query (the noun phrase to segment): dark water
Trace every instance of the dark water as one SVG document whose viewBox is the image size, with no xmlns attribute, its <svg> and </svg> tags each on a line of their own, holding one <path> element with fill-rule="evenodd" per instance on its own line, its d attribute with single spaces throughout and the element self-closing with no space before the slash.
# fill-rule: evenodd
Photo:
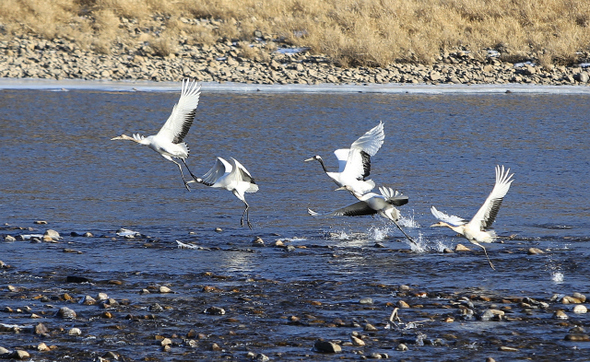
<svg viewBox="0 0 590 362">
<path fill-rule="evenodd" d="M 239 226 L 242 203 L 227 191 L 195 186 L 190 194 L 183 187 L 177 167 L 146 147 L 109 139 L 122 133 L 153 134 L 162 126 L 178 96 L 176 92 L 144 92 L 1 90 L 0 95 L 0 221 L 12 226 L 33 227 L 32 231 L 3 230 L 0 235 L 37 234 L 51 227 L 66 237 L 59 243 L 0 242 L 0 259 L 19 272 L 3 272 L 4 284 L 18 285 L 17 275 L 38 276 L 79 274 L 101 279 L 124 278 L 134 289 L 115 296 L 124 299 L 148 283 L 170 283 L 188 299 L 195 297 L 196 284 L 243 285 L 249 278 L 275 281 L 281 293 L 288 293 L 292 284 L 312 288 L 317 281 L 332 285 L 308 298 L 331 304 L 354 304 L 363 296 L 372 297 L 379 310 L 360 314 L 373 323 L 386 322 L 392 309 L 385 306 L 401 299 L 390 291 L 375 291 L 372 285 L 407 286 L 433 293 L 459 293 L 476 290 L 491 294 L 548 299 L 554 294 L 589 293 L 590 216 L 588 178 L 590 172 L 589 95 L 567 94 L 425 95 L 399 94 L 240 94 L 203 92 L 194 125 L 186 139 L 192 153 L 187 162 L 195 174 L 203 174 L 214 164 L 215 156 L 235 157 L 248 168 L 261 188 L 257 194 L 248 194 L 254 231 Z M 410 203 L 401 208 L 407 232 L 420 240 L 421 250 L 411 251 L 398 230 L 378 218 L 311 218 L 305 210 L 327 211 L 356 201 L 348 193 L 332 191 L 336 188 L 316 163 L 304 163 L 303 159 L 320 153 L 332 169 L 337 167 L 332 151 L 349 144 L 381 120 L 385 123 L 386 142 L 373 160 L 372 178 L 378 183 L 398 189 L 410 197 Z M 494 225 L 502 241 L 487 247 L 497 271 L 490 270 L 481 252 L 442 254 L 442 248 L 468 243 L 449 230 L 428 227 L 435 221 L 428 210 L 432 204 L 443 211 L 470 218 L 493 188 L 495 164 L 510 166 L 516 177 Z M 398 358 L 431 359 L 442 353 L 448 359 L 465 358 L 478 351 L 494 357 L 498 346 L 483 342 L 488 334 L 505 334 L 511 323 L 465 323 L 452 326 L 454 334 L 472 333 L 474 346 L 439 347 L 432 351 L 416 348 L 402 355 L 383 342 L 377 347 Z M 541 349 L 545 355 L 580 357 L 574 345 L 562 341 L 568 327 L 548 337 L 547 326 L 539 322 L 518 327 L 514 333 L 527 333 L 533 342 L 508 358 L 529 358 Z M 314 338 L 346 339 L 349 333 L 311 327 L 305 329 L 309 344 L 257 348 L 277 359 L 303 359 L 310 353 Z M 280 239 L 297 248 L 292 253 L 276 247 L 253 248 L 251 242 L 258 235 L 269 245 Z M 150 236 L 147 240 L 112 239 L 120 226 Z M 123 350 L 128 359 L 144 357 L 143 348 L 130 346 Z M 288 324 L 276 319 L 273 333 L 290 334 Z M 202 281 L 205 272 L 227 276 L 230 281 Z M 205 250 L 178 249 L 176 241 L 202 246 Z M 90 231 L 98 238 L 69 237 L 70 232 Z M 529 247 L 543 248 L 545 255 L 528 256 Z M 11 346 L 11 335 L 0 335 L 0 346 Z M 548 311 L 541 319 L 551 326 L 557 324 Z M 589 316 L 575 315 L 577 321 L 586 327 Z M 360 358 L 349 349 L 342 356 L 354 360 Z M 183 357 L 157 354 L 155 360 Z M 74 248 L 83 254 L 64 253 L 63 248 Z M 248 324 L 252 329 L 269 322 L 260 317 L 260 324 Z M 277 305 L 293 314 L 298 308 Z M 47 220 L 49 225 L 34 225 L 34 220 Z M 166 328 L 154 326 L 154 333 L 165 333 Z M 273 296 L 272 283 L 265 292 Z M 261 304 L 273 302 L 260 296 Z M 549 344 L 551 352 L 539 346 Z"/>
</svg>

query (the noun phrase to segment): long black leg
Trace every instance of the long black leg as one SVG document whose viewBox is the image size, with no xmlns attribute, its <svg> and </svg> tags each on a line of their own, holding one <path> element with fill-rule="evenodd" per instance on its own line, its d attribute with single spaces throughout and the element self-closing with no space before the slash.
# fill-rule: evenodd
<svg viewBox="0 0 590 362">
<path fill-rule="evenodd" d="M 185 178 L 182 168 L 182 166 L 177 162 L 172 159 L 170 160 L 175 163 L 178 167 L 180 171 L 185 188 L 189 191 L 191 191 L 189 186 Z M 190 170 L 189 171 L 190 173 Z M 192 173 L 191 174 L 192 176 Z"/>
</svg>

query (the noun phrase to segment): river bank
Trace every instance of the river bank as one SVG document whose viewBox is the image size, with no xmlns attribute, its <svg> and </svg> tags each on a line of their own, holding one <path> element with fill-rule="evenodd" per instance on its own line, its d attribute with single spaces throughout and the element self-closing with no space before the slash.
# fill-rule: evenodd
<svg viewBox="0 0 590 362">
<path fill-rule="evenodd" d="M 433 65 L 407 64 L 395 64 L 384 68 L 374 67 L 340 67 L 328 57 L 309 53 L 306 49 L 281 44 L 270 47 L 265 46 L 269 40 L 261 38 L 254 42 L 245 50 L 242 44 L 230 41 L 220 42 L 213 45 L 184 45 L 166 56 L 160 56 L 148 45 L 140 45 L 136 48 L 112 49 L 108 55 L 81 48 L 76 42 L 65 39 L 58 39 L 51 41 L 30 36 L 23 36 L 0 42 L 0 77 L 6 78 L 108 80 L 146 80 L 159 82 L 174 81 L 187 77 L 204 82 L 230 82 L 246 84 L 387 84 L 392 83 L 415 84 L 483 84 L 586 85 L 590 79 L 584 63 L 571 67 L 561 66 L 541 67 L 532 62 L 504 62 L 499 52 L 490 50 L 485 58 L 460 50 L 442 54 Z M 257 56 L 251 56 L 250 51 L 254 51 Z"/>
</svg>

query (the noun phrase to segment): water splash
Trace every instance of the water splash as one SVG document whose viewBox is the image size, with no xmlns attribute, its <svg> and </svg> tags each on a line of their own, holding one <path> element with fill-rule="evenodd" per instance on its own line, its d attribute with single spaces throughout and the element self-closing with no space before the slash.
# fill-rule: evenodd
<svg viewBox="0 0 590 362">
<path fill-rule="evenodd" d="M 372 226 L 368 229 L 367 235 L 368 233 L 368 238 L 378 242 L 383 241 L 388 235 L 391 230 L 389 226 L 382 227 Z"/>
<path fill-rule="evenodd" d="M 551 276 L 551 280 L 556 284 L 562 284 L 564 281 L 564 275 L 561 269 L 561 265 L 553 260 L 554 259 L 550 256 L 547 263 L 546 268 L 549 272 Z"/>
<path fill-rule="evenodd" d="M 417 239 L 415 236 L 414 240 L 416 244 L 409 242 L 411 241 L 405 240 L 405 244 L 409 245 L 410 249 L 414 252 L 420 253 L 424 253 L 428 251 L 430 248 L 428 244 L 428 242 L 423 236 L 422 231 L 421 233 L 419 230 Z"/>
<path fill-rule="evenodd" d="M 412 212 L 411 216 L 405 216 L 401 215 L 399 220 L 398 221 L 399 225 L 403 227 L 412 228 L 420 228 L 420 224 L 415 220 L 415 214 L 413 209 Z"/>
<path fill-rule="evenodd" d="M 564 275 L 563 273 L 559 271 L 556 271 L 552 273 L 552 281 L 556 284 L 562 284 L 564 280 Z"/>
</svg>

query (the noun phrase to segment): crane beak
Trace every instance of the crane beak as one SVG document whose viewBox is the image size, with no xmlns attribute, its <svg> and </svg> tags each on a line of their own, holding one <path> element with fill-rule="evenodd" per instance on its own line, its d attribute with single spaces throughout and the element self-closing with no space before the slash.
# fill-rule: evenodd
<svg viewBox="0 0 590 362">
<path fill-rule="evenodd" d="M 115 137 L 111 138 L 111 140 L 115 140 L 124 139 L 120 136 Z"/>
<path fill-rule="evenodd" d="M 314 161 L 316 159 L 313 157 L 307 159 L 305 159 L 304 162 Z"/>
<path fill-rule="evenodd" d="M 442 222 L 440 222 L 430 225 L 430 227 L 439 227 L 444 226 Z"/>
<path fill-rule="evenodd" d="M 336 191 L 343 191 L 341 190 L 347 191 L 347 188 L 343 186 L 344 187 L 340 187 L 336 189 L 334 190 Z"/>
</svg>

